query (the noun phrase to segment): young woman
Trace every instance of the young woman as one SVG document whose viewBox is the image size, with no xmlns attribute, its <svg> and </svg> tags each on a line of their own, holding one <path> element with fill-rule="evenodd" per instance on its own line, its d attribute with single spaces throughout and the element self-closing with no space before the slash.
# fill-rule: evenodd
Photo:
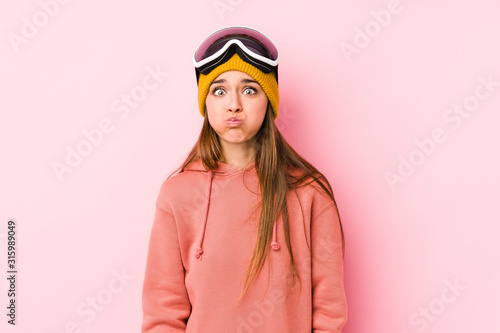
<svg viewBox="0 0 500 333">
<path fill-rule="evenodd" d="M 343 278 L 344 235 L 337 207 L 330 184 L 324 175 L 292 149 L 275 125 L 279 107 L 278 72 L 278 50 L 266 36 L 255 30 L 245 27 L 229 27 L 214 32 L 201 43 L 193 55 L 199 92 L 199 107 L 204 120 L 199 139 L 180 168 L 163 182 L 156 203 L 156 211 L 151 233 L 143 289 L 143 315 L 142 332 L 237 333 L 341 332 L 348 317 Z"/>
</svg>

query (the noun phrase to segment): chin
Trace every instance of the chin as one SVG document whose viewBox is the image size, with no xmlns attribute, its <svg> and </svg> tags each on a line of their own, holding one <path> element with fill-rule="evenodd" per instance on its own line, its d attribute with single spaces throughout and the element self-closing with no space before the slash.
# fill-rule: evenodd
<svg viewBox="0 0 500 333">
<path fill-rule="evenodd" d="M 223 136 L 225 137 L 220 137 L 220 139 L 228 143 L 243 143 L 249 140 L 250 138 L 247 136 Z"/>
</svg>

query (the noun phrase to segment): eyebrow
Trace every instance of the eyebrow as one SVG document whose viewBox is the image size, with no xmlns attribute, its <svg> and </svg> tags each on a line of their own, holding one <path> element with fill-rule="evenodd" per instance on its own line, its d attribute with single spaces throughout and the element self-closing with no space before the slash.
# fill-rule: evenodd
<svg viewBox="0 0 500 333">
<path fill-rule="evenodd" d="M 239 82 L 244 83 L 254 83 L 258 84 L 258 82 L 254 80 L 248 79 L 243 79 Z M 225 79 L 220 79 L 218 80 L 213 81 L 211 85 L 220 83 L 224 83 L 228 81 Z"/>
</svg>

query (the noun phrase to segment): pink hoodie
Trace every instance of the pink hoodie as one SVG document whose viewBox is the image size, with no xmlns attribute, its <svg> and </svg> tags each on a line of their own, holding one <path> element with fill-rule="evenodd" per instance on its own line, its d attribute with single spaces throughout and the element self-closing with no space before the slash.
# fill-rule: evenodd
<svg viewBox="0 0 500 333">
<path fill-rule="evenodd" d="M 347 304 L 344 290 L 341 236 L 338 213 L 335 204 L 316 184 L 297 188 L 304 215 L 304 225 L 298 200 L 293 190 L 287 194 L 291 244 L 294 257 L 302 282 L 302 290 L 299 298 L 299 284 L 296 277 L 293 285 L 290 257 L 284 236 L 281 214 L 275 222 L 272 245 L 266 262 L 255 283 L 238 305 L 236 305 L 257 238 L 260 207 L 260 190 L 254 162 L 244 170 L 232 165 L 219 162 L 219 168 L 213 172 L 205 170 L 200 159 L 189 164 L 183 172 L 166 179 L 162 185 L 156 203 L 156 211 L 151 233 L 143 289 L 143 333 L 183 332 L 188 333 L 337 333 L 341 332 L 347 318 Z M 312 260 L 307 243 L 312 244 L 312 251 L 316 258 Z"/>
</svg>

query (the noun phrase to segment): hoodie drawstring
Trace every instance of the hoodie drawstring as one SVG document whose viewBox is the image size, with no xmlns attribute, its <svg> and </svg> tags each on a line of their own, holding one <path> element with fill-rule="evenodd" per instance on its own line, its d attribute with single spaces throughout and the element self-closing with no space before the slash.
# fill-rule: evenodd
<svg viewBox="0 0 500 333">
<path fill-rule="evenodd" d="M 271 247 L 274 251 L 278 251 L 280 247 L 277 241 L 277 226 L 276 221 L 274 221 L 273 232 L 273 241 L 271 243 Z"/>
<path fill-rule="evenodd" d="M 203 251 L 202 246 L 206 227 L 210 202 L 211 190 L 213 177 L 214 175 L 212 170 L 208 170 L 209 181 L 207 187 L 206 194 L 206 198 L 207 198 L 205 211 L 201 237 L 200 242 L 195 254 L 196 258 L 200 258 Z"/>
<path fill-rule="evenodd" d="M 196 258 L 201 260 L 201 256 L 203 253 L 203 248 L 202 248 L 206 227 L 207 222 L 210 203 L 211 191 L 214 174 L 213 170 L 209 170 L 208 175 L 209 179 L 206 192 L 206 204 L 204 217 L 201 235 L 199 245 L 195 253 Z M 272 240 L 271 245 L 272 250 L 277 251 L 281 248 L 280 247 L 277 241 L 277 226 L 276 221 L 274 221 L 273 230 L 273 236 Z"/>
</svg>

